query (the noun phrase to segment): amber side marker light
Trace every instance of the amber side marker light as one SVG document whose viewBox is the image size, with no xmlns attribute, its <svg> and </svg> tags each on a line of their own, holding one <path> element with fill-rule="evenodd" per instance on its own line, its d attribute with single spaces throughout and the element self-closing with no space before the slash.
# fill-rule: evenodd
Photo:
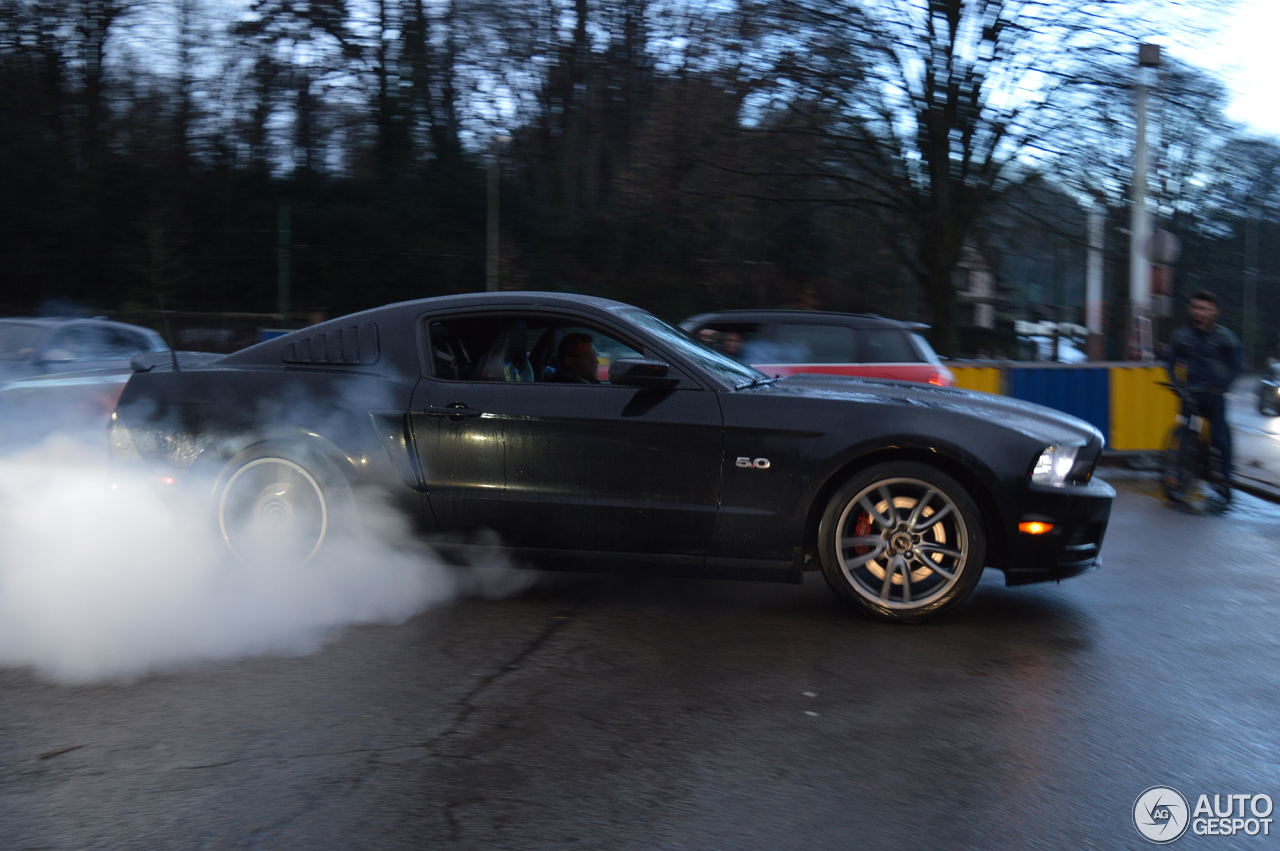
<svg viewBox="0 0 1280 851">
<path fill-rule="evenodd" d="M 1055 524 L 1038 521 L 1025 521 L 1018 524 L 1019 531 L 1026 534 L 1035 535 L 1039 535 L 1051 532 Z"/>
</svg>

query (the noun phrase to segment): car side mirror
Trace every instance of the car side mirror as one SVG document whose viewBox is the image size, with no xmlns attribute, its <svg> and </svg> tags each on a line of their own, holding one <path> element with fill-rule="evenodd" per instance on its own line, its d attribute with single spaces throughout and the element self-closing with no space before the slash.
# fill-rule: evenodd
<svg viewBox="0 0 1280 851">
<path fill-rule="evenodd" d="M 69 350 L 58 348 L 46 350 L 39 358 L 39 362 L 43 364 L 50 363 L 65 363 L 75 360 L 74 355 Z"/>
<path fill-rule="evenodd" d="M 615 385 L 662 389 L 670 389 L 676 387 L 681 379 L 677 376 L 669 375 L 670 368 L 668 364 L 658 360 L 638 358 L 622 358 L 612 361 L 609 367 L 609 382 Z"/>
</svg>

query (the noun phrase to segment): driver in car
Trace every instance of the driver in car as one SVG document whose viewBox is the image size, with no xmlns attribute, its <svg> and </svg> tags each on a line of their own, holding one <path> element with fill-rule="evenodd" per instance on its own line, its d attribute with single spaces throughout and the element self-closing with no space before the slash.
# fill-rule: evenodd
<svg viewBox="0 0 1280 851">
<path fill-rule="evenodd" d="M 584 333 L 569 333 L 560 341 L 557 351 L 557 366 L 553 376 L 553 381 L 560 383 L 601 384 L 597 377 L 598 353 L 594 346 L 593 337 Z"/>
</svg>

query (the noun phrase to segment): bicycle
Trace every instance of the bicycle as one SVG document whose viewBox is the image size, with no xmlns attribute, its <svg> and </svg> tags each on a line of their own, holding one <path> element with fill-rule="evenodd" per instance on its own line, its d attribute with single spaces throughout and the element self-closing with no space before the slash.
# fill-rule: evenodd
<svg viewBox="0 0 1280 851">
<path fill-rule="evenodd" d="M 1180 411 L 1165 443 L 1162 483 L 1163 494 L 1171 503 L 1189 506 L 1194 484 L 1198 481 L 1208 486 L 1214 495 L 1214 500 L 1205 499 L 1205 508 L 1217 511 L 1225 510 L 1229 498 L 1224 495 L 1226 490 L 1220 454 L 1211 444 L 1209 420 L 1200 411 L 1194 395 L 1201 390 L 1196 387 L 1159 382 L 1178 396 L 1181 403 Z"/>
</svg>

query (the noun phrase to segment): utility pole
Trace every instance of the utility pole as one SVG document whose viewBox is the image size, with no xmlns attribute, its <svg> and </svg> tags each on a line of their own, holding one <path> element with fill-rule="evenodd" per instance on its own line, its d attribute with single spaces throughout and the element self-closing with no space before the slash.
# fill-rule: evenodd
<svg viewBox="0 0 1280 851">
<path fill-rule="evenodd" d="M 1151 230 L 1147 201 L 1147 152 L 1146 135 L 1148 90 L 1157 84 L 1160 61 L 1160 46 L 1144 43 L 1139 45 L 1138 68 L 1135 83 L 1135 112 L 1136 130 L 1133 175 L 1131 191 L 1130 258 L 1130 303 L 1132 314 L 1132 334 L 1137 341 L 1140 357 L 1146 357 L 1150 338 L 1150 266 L 1146 253 Z"/>
<path fill-rule="evenodd" d="M 287 322 L 290 309 L 291 239 L 291 205 L 286 202 L 280 204 L 278 215 L 277 279 L 277 311 L 283 321 Z"/>
<path fill-rule="evenodd" d="M 1105 210 L 1102 197 L 1096 197 L 1090 206 L 1088 214 L 1088 255 L 1086 275 L 1086 289 L 1085 310 L 1088 333 L 1086 348 L 1090 360 L 1099 361 L 1105 359 L 1104 316 L 1103 312 L 1104 240 Z"/>
</svg>

